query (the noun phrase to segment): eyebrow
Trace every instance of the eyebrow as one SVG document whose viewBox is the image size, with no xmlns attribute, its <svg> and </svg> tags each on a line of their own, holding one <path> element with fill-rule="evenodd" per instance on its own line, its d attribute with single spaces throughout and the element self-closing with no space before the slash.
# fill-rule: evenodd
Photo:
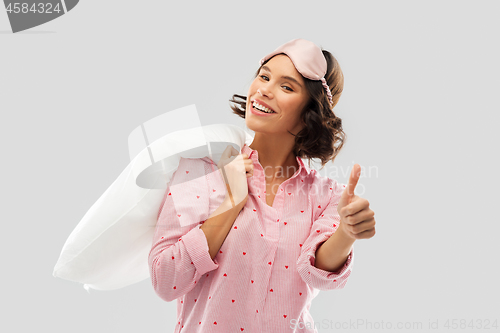
<svg viewBox="0 0 500 333">
<path fill-rule="evenodd" d="M 303 88 L 301 84 L 294 78 L 289 76 L 282 76 L 282 78 L 287 79 L 295 83 L 300 87 Z M 270 68 L 264 65 L 264 66 L 260 67 L 263 69 L 269 72 L 271 72 Z"/>
</svg>

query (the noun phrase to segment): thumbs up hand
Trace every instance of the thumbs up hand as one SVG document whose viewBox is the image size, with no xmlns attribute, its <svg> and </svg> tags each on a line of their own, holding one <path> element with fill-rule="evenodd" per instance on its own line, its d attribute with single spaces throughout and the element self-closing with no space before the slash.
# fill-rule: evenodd
<svg viewBox="0 0 500 333">
<path fill-rule="evenodd" d="M 350 175 L 348 184 L 342 194 L 337 208 L 340 218 L 339 230 L 352 239 L 365 239 L 372 238 L 375 234 L 375 225 L 374 212 L 370 209 L 368 200 L 362 198 L 354 194 L 354 190 L 358 182 L 362 168 L 357 164 L 355 164 Z"/>
</svg>

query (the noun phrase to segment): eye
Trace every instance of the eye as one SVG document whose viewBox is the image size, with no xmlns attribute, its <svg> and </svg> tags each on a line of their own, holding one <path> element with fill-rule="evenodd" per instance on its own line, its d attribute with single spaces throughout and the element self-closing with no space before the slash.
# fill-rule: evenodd
<svg viewBox="0 0 500 333">
<path fill-rule="evenodd" d="M 259 77 L 266 81 L 270 81 L 269 80 L 268 76 L 261 74 L 263 75 L 259 75 Z M 285 88 L 287 88 L 285 89 L 292 92 L 295 91 L 291 88 L 287 86 L 283 86 Z"/>
</svg>

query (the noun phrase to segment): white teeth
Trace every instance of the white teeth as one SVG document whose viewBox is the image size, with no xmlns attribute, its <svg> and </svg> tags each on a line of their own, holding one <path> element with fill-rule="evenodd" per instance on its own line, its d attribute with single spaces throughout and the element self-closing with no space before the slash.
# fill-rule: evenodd
<svg viewBox="0 0 500 333">
<path fill-rule="evenodd" d="M 253 102 L 253 106 L 258 109 L 264 112 L 269 113 L 274 113 L 273 111 L 268 108 L 261 105 L 255 102 Z"/>
</svg>

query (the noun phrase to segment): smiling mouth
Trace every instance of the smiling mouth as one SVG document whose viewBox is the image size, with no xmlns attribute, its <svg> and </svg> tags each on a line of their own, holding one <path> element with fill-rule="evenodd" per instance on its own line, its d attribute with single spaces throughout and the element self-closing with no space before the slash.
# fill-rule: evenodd
<svg viewBox="0 0 500 333">
<path fill-rule="evenodd" d="M 261 105 L 254 101 L 251 101 L 251 104 L 253 108 L 264 113 L 272 114 L 273 113 L 277 113 L 271 109 L 268 108 Z"/>
</svg>

